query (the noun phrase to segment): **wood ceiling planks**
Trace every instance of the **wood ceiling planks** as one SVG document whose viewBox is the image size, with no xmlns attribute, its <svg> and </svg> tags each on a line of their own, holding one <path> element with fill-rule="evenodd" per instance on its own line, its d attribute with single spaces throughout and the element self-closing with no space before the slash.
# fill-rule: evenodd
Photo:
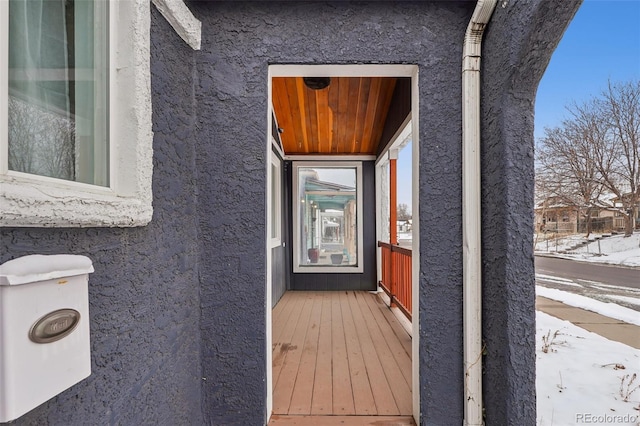
<svg viewBox="0 0 640 426">
<path fill-rule="evenodd" d="M 326 89 L 314 90 L 308 88 L 301 77 L 274 77 L 272 81 L 273 107 L 279 127 L 284 130 L 280 136 L 286 155 L 319 154 L 337 155 L 342 154 L 376 154 L 388 112 L 397 78 L 381 77 L 332 77 L 330 85 Z"/>
</svg>

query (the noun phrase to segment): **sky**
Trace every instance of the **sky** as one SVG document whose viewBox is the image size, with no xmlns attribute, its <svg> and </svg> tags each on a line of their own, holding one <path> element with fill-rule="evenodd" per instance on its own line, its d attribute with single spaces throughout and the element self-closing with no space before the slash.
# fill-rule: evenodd
<svg viewBox="0 0 640 426">
<path fill-rule="evenodd" d="M 640 79 L 640 0 L 585 0 L 570 24 L 552 57 L 538 88 L 535 107 L 535 128 L 534 133 L 536 140 L 544 135 L 544 127 L 554 127 L 560 124 L 563 118 L 568 118 L 566 107 L 575 102 L 580 104 L 600 94 L 607 86 L 608 82 L 626 82 Z"/>
<path fill-rule="evenodd" d="M 544 128 L 558 126 L 564 118 L 568 118 L 566 107 L 575 102 L 582 103 L 596 96 L 606 88 L 608 80 L 615 82 L 626 82 L 640 79 L 640 0 L 585 0 L 567 29 L 552 57 L 538 88 L 535 106 L 535 125 L 534 136 L 536 140 L 544 135 Z M 398 202 L 411 206 L 411 143 L 400 152 L 398 162 Z"/>
</svg>

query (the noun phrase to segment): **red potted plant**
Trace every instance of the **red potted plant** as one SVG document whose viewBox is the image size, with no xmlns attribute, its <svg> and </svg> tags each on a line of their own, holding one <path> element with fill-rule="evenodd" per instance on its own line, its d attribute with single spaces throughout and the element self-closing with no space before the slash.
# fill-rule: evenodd
<svg viewBox="0 0 640 426">
<path fill-rule="evenodd" d="M 310 263 L 317 263 L 319 255 L 318 248 L 309 248 L 308 251 L 308 257 L 310 261 Z"/>
</svg>

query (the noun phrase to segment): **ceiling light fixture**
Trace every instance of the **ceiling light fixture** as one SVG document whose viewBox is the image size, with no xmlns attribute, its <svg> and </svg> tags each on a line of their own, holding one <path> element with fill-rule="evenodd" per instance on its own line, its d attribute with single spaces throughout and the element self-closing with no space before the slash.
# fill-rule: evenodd
<svg viewBox="0 0 640 426">
<path fill-rule="evenodd" d="M 304 82 L 307 87 L 313 90 L 321 90 L 326 88 L 330 85 L 331 79 L 330 77 L 303 77 Z"/>
</svg>

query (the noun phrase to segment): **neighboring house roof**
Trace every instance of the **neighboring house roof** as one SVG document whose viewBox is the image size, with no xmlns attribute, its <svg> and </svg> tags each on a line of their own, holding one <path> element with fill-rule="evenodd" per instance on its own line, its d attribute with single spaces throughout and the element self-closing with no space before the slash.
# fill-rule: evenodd
<svg viewBox="0 0 640 426">
<path fill-rule="evenodd" d="M 534 210 L 547 209 L 570 208 L 578 207 L 578 205 L 568 200 L 564 197 L 556 196 L 551 196 L 537 203 Z"/>
<path fill-rule="evenodd" d="M 611 202 L 615 204 L 616 203 L 620 203 L 622 199 L 632 197 L 633 194 L 630 192 L 625 192 L 627 193 L 623 193 L 621 197 L 619 197 L 614 194 L 612 194 Z M 640 205 L 640 196 L 638 200 L 638 205 Z"/>
<path fill-rule="evenodd" d="M 551 209 L 589 207 L 586 205 L 581 205 L 572 201 L 565 197 L 559 196 L 550 196 L 536 203 L 534 210 Z M 595 200 L 591 206 L 614 211 L 618 210 L 622 207 L 620 204 L 620 198 L 612 193 L 606 193 L 599 196 L 597 200 Z M 627 197 L 631 194 L 629 193 L 622 195 Z M 640 199 L 639 204 L 640 206 Z"/>
<path fill-rule="evenodd" d="M 305 190 L 324 191 L 338 191 L 355 192 L 356 188 L 351 186 L 342 185 L 337 183 L 319 180 L 314 178 L 308 177 L 306 180 Z"/>
</svg>

